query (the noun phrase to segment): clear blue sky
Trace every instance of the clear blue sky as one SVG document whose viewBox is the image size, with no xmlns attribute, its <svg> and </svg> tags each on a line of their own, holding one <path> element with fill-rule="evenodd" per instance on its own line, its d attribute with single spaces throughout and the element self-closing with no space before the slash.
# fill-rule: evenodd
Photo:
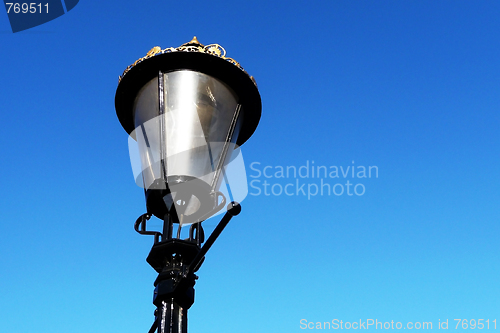
<svg viewBox="0 0 500 333">
<path fill-rule="evenodd" d="M 153 320 L 152 285 L 156 275 L 145 261 L 153 239 L 134 233 L 133 221 L 146 210 L 142 191 L 134 182 L 127 151 L 127 136 L 115 116 L 114 97 L 118 77 L 124 69 L 154 46 L 177 47 L 196 35 L 202 44 L 220 43 L 257 81 L 263 100 L 262 120 L 254 136 L 242 148 L 249 177 L 257 175 L 253 168 L 312 165 L 329 167 L 378 166 L 378 177 L 323 178 L 327 184 L 363 183 L 364 195 L 266 195 L 251 188 L 241 215 L 233 219 L 207 256 L 196 286 L 196 300 L 189 312 L 189 332 L 302 332 L 300 320 L 325 322 L 335 319 L 351 322 L 370 319 L 386 322 L 432 322 L 436 331 L 439 320 L 450 320 L 450 330 L 456 328 L 453 319 L 496 319 L 500 330 L 500 226 L 500 114 L 500 4 L 495 1 L 183 1 L 81 1 L 72 11 L 48 23 L 13 35 L 5 12 L 0 14 L 2 129 L 0 137 L 2 156 L 0 258 L 0 332 L 147 332 Z M 321 184 L 322 178 L 263 178 L 277 190 L 289 184 Z M 217 223 L 207 220 L 207 232 Z"/>
</svg>

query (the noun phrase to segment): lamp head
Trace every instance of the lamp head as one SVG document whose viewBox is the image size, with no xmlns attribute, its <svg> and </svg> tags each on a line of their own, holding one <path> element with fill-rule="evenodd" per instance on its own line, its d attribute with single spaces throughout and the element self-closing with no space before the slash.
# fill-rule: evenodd
<svg viewBox="0 0 500 333">
<path fill-rule="evenodd" d="M 224 204 L 219 189 L 223 178 L 224 168 L 231 159 L 232 152 L 249 139 L 257 127 L 261 114 L 261 100 L 255 81 L 234 59 L 226 57 L 226 52 L 220 45 L 214 44 L 204 46 L 195 38 L 177 48 L 166 48 L 154 47 L 146 55 L 127 68 L 120 78 L 115 98 L 115 104 L 117 115 L 123 127 L 138 145 L 142 171 L 138 180 L 145 190 L 148 212 L 162 219 L 168 214 L 177 222 L 182 224 L 198 222 L 211 216 Z"/>
</svg>

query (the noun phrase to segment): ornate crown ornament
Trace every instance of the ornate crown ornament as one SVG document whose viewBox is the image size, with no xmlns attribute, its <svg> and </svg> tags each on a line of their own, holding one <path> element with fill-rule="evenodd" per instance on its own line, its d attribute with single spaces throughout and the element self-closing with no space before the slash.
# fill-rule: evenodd
<svg viewBox="0 0 500 333">
<path fill-rule="evenodd" d="M 226 52 L 224 48 L 218 44 L 202 45 L 197 39 L 195 35 L 190 42 L 183 44 L 176 48 L 171 47 L 169 48 L 162 49 L 158 46 L 153 47 L 145 56 L 141 58 L 136 61 L 131 65 L 127 67 L 121 76 L 119 76 L 119 83 L 125 75 L 135 66 L 145 60 L 153 57 L 160 54 L 175 52 L 196 52 L 208 54 L 221 58 L 231 63 L 237 67 L 250 77 L 253 83 L 257 86 L 255 79 L 247 73 L 239 63 L 232 58 L 226 56 Z"/>
</svg>

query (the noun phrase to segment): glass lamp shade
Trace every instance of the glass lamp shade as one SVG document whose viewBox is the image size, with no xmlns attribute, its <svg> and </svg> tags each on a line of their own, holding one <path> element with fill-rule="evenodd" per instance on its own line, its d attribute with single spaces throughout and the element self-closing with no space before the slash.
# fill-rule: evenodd
<svg viewBox="0 0 500 333">
<path fill-rule="evenodd" d="M 138 180 L 146 190 L 146 200 L 148 211 L 162 219 L 167 212 L 176 222 L 183 224 L 198 222 L 216 212 L 220 199 L 219 187 L 223 178 L 224 167 L 230 159 L 241 127 L 244 109 L 238 102 L 238 96 L 223 82 L 209 75 L 191 70 L 179 70 L 165 73 L 161 72 L 142 87 L 135 98 L 133 109 L 135 129 L 131 134 L 137 140 L 141 162 L 141 179 Z"/>
</svg>

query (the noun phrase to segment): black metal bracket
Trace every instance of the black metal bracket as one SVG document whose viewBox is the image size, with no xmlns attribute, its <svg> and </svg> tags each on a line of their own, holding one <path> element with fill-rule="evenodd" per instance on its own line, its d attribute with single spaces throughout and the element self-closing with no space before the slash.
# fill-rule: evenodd
<svg viewBox="0 0 500 333">
<path fill-rule="evenodd" d="M 163 235 L 159 232 L 153 231 L 147 231 L 146 228 L 146 221 L 150 219 L 151 217 L 150 213 L 145 213 L 138 218 L 134 224 L 134 228 L 139 234 L 144 235 L 154 235 L 154 241 L 155 243 L 159 242 L 159 238 Z"/>
<path fill-rule="evenodd" d="M 178 219 L 174 220 L 170 213 L 165 214 L 163 218 L 163 232 L 146 230 L 146 222 L 151 218 L 152 214 L 149 211 L 141 216 L 135 221 L 134 228 L 140 235 L 154 235 L 154 244 L 160 243 L 160 237 L 162 242 L 171 239 L 180 239 L 182 225 L 179 223 Z M 204 241 L 204 232 L 201 223 L 208 217 L 223 208 L 226 202 L 226 198 L 221 192 L 217 191 L 218 192 L 213 192 L 217 201 L 222 198 L 221 202 L 213 209 L 211 211 L 200 217 L 200 221 L 195 223 L 191 224 L 189 232 L 189 241 L 196 242 L 199 247 Z M 179 225 L 177 232 L 177 238 L 173 238 L 173 227 L 175 220 Z M 232 202 L 230 206 L 234 204 L 239 205 L 238 203 Z"/>
</svg>

